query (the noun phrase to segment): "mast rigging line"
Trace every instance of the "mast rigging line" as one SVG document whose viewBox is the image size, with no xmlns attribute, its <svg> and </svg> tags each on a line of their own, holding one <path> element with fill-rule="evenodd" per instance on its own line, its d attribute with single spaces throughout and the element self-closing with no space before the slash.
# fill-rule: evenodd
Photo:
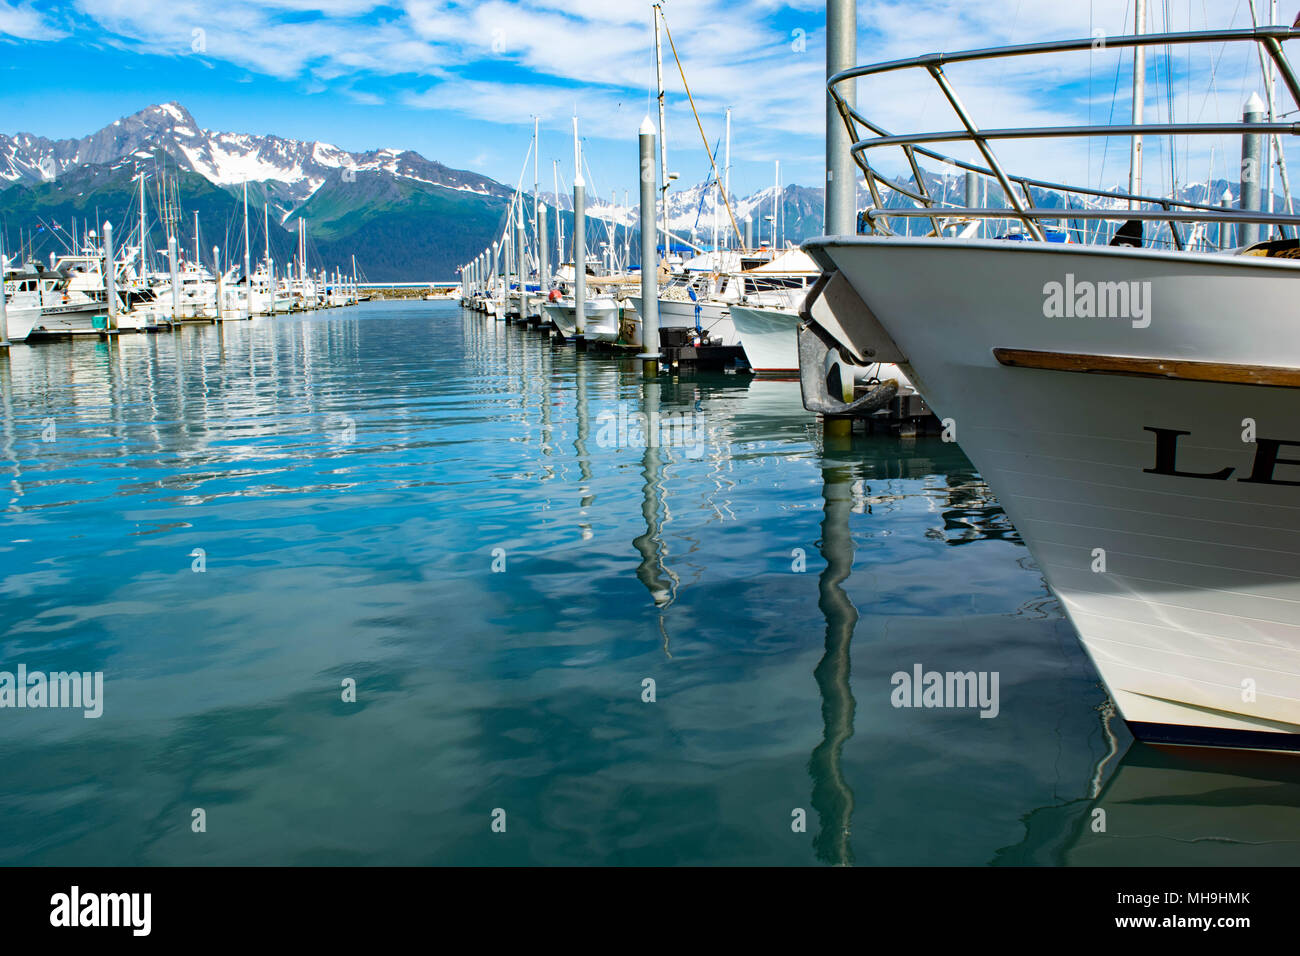
<svg viewBox="0 0 1300 956">
<path fill-rule="evenodd" d="M 707 140 L 684 71 L 681 61 L 677 53 L 673 39 L 661 6 L 656 4 L 656 9 L 661 20 L 675 61 L 678 67 L 689 103 L 707 153 L 709 149 Z M 730 204 L 729 198 L 721 188 L 721 180 L 712 154 L 710 152 L 709 156 L 714 178 L 719 184 L 719 192 L 723 194 L 723 201 L 738 242 L 743 244 L 743 239 Z"/>
</svg>

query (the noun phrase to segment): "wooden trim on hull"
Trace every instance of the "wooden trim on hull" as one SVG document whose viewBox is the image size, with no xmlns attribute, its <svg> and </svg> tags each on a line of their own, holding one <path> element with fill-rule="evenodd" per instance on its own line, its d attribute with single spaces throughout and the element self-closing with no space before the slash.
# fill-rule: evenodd
<svg viewBox="0 0 1300 956">
<path fill-rule="evenodd" d="M 1071 372 L 1159 378 L 1188 381 L 1286 388 L 1300 388 L 1300 369 L 1292 368 L 1133 357 L 993 348 L 993 355 L 1002 366 Z"/>
</svg>

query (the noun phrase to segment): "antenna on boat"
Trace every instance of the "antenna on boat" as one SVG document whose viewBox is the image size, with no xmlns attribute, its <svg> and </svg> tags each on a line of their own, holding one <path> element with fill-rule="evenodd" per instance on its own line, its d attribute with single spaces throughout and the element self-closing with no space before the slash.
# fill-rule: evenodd
<svg viewBox="0 0 1300 956">
<path fill-rule="evenodd" d="M 576 112 L 572 118 L 574 164 L 575 174 L 574 185 L 585 185 L 582 175 L 581 147 L 578 132 L 578 118 Z"/>
</svg>

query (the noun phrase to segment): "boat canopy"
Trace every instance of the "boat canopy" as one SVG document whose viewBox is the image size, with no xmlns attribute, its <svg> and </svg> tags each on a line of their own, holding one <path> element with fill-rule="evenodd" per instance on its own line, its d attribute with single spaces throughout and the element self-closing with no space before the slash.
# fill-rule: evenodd
<svg viewBox="0 0 1300 956">
<path fill-rule="evenodd" d="M 727 251 L 716 252 L 710 251 L 696 256 L 685 261 L 682 265 L 683 271 L 706 272 L 722 271 L 727 272 L 734 271 L 739 267 L 740 259 L 739 253 Z"/>
<path fill-rule="evenodd" d="M 798 248 L 786 251 L 764 264 L 747 271 L 751 273 L 778 273 L 782 274 L 801 273 L 807 273 L 820 274 L 821 270 L 810 256 Z"/>
</svg>

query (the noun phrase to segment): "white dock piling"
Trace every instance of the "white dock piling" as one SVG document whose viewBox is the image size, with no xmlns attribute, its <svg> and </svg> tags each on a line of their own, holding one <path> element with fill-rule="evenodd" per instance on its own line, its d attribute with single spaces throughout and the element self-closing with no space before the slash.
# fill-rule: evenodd
<svg viewBox="0 0 1300 956">
<path fill-rule="evenodd" d="M 115 257 L 113 247 L 111 222 L 105 221 L 102 227 L 104 262 L 104 268 L 107 314 L 107 328 L 111 330 L 118 330 Z"/>
<path fill-rule="evenodd" d="M 0 347 L 7 355 L 10 344 L 8 329 L 6 295 L 4 288 L 4 280 L 7 269 L 5 260 L 2 240 L 0 240 Z"/>
<path fill-rule="evenodd" d="M 168 253 L 171 282 L 171 310 L 173 322 L 180 322 L 182 317 L 180 307 L 180 287 L 178 257 L 178 249 L 176 237 L 173 235 L 168 237 Z"/>
<path fill-rule="evenodd" d="M 638 357 L 643 359 L 643 376 L 654 379 L 659 372 L 660 346 L 657 279 L 658 273 L 655 203 L 655 129 L 647 115 L 639 131 L 640 198 L 642 322 L 643 352 Z"/>
<path fill-rule="evenodd" d="M 528 299 L 526 286 L 529 273 L 527 259 L 523 209 L 523 200 L 521 195 L 516 212 L 516 240 L 515 244 L 516 252 L 517 269 L 519 280 L 519 318 L 521 322 L 526 322 L 528 318 Z"/>
<path fill-rule="evenodd" d="M 965 174 L 965 205 L 970 209 L 981 208 L 980 196 L 981 190 L 981 184 L 978 174 L 968 170 Z M 972 235 L 978 239 L 983 228 L 982 221 Z"/>
<path fill-rule="evenodd" d="M 515 270 L 514 261 L 514 244 L 512 236 L 512 229 L 508 227 L 503 239 L 504 245 L 505 274 L 504 281 L 504 307 L 501 318 L 506 319 L 510 306 L 510 298 L 511 288 L 514 283 Z"/>
<path fill-rule="evenodd" d="M 1239 208 L 1244 211 L 1259 212 L 1262 208 L 1261 180 L 1265 172 L 1261 165 L 1263 153 L 1263 135 L 1256 133 L 1243 133 Z M 1265 107 L 1258 94 L 1253 92 L 1243 108 L 1243 123 L 1261 123 L 1265 121 Z M 1260 225 L 1256 223 L 1241 223 L 1238 227 L 1238 244 L 1242 247 L 1249 247 L 1260 240 Z"/>
<path fill-rule="evenodd" d="M 501 284 L 499 280 L 500 273 L 501 255 L 500 242 L 494 241 L 492 247 L 492 280 L 494 288 L 497 290 L 498 308 L 495 318 L 500 319 L 504 318 L 504 296 L 501 292 Z"/>
<path fill-rule="evenodd" d="M 849 133 L 829 90 L 826 94 L 826 178 L 825 233 L 832 236 L 856 233 L 856 180 Z M 828 0 L 826 16 L 826 73 L 828 77 L 855 66 L 857 29 L 856 0 Z M 855 106 L 854 81 L 839 85 L 839 91 L 848 106 Z"/>
<path fill-rule="evenodd" d="M 252 288 L 251 265 L 251 252 L 249 242 L 249 230 L 247 180 L 245 180 L 243 190 L 243 211 L 244 215 L 243 228 L 244 249 L 243 266 L 244 271 L 243 284 L 245 293 L 244 302 L 241 313 L 243 319 L 252 319 L 252 304 L 251 300 Z"/>
<path fill-rule="evenodd" d="M 573 244 L 575 267 L 575 343 L 578 351 L 586 350 L 585 327 L 586 283 L 586 243 L 585 182 L 579 171 L 575 176 L 574 185 L 574 225 Z"/>
<path fill-rule="evenodd" d="M 218 247 L 213 246 L 214 266 L 214 272 L 216 283 L 216 295 L 215 312 L 213 320 L 215 324 L 222 320 L 223 305 L 223 278 L 221 270 L 220 257 L 220 251 Z"/>
<path fill-rule="evenodd" d="M 539 284 L 540 294 L 543 301 L 547 299 L 550 290 L 549 273 L 549 247 L 548 225 L 546 216 L 547 208 L 545 204 L 539 201 L 536 208 L 539 251 Z"/>
</svg>

